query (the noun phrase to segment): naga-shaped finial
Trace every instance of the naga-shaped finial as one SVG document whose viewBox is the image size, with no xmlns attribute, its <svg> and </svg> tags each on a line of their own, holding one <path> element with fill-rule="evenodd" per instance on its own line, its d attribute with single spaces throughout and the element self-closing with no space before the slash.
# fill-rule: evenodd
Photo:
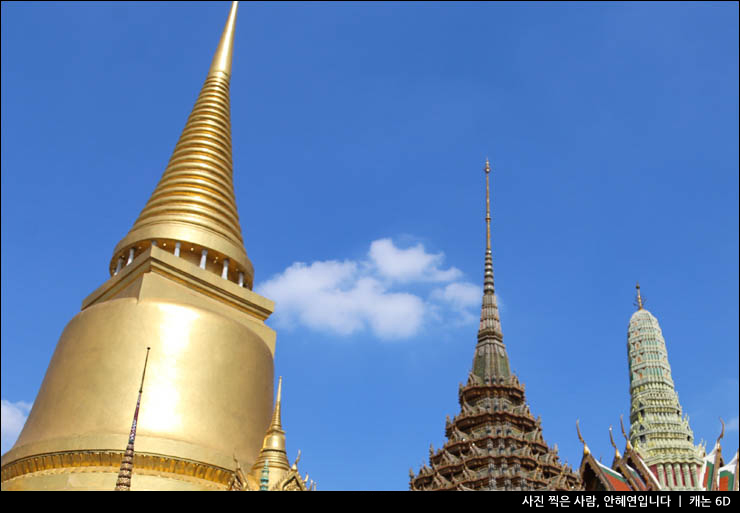
<svg viewBox="0 0 740 513">
<path fill-rule="evenodd" d="M 721 417 L 719 419 L 722 425 L 721 433 L 720 434 L 718 438 L 717 437 L 716 445 L 719 446 L 720 440 L 723 438 L 725 430 L 725 424 Z"/>
<path fill-rule="evenodd" d="M 581 443 L 583 444 L 584 450 L 583 452 L 584 456 L 590 454 L 590 451 L 586 443 L 581 434 L 579 426 L 579 421 L 577 418 L 576 423 L 576 425 L 578 437 Z"/>
<path fill-rule="evenodd" d="M 297 456 L 291 468 L 294 470 L 297 470 L 297 466 L 300 460 L 301 456 L 301 451 L 299 448 L 297 455 Z"/>
<path fill-rule="evenodd" d="M 613 436 L 612 430 L 612 426 L 609 426 L 609 432 L 610 440 L 611 444 L 615 450 L 615 459 L 619 460 L 620 458 L 621 460 L 621 455 L 615 443 Z"/>
<path fill-rule="evenodd" d="M 631 450 L 632 448 L 630 441 L 626 433 L 623 421 L 623 415 L 620 415 L 620 424 L 622 433 L 626 441 L 626 450 Z"/>
</svg>

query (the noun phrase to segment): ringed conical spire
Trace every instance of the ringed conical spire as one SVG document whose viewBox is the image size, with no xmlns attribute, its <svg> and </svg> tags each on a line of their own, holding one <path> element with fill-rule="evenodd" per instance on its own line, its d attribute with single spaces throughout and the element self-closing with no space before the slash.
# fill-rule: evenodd
<svg viewBox="0 0 740 513">
<path fill-rule="evenodd" d="M 417 475 L 410 474 L 410 490 L 569 490 L 580 486 L 579 478 L 570 468 L 560 462 L 556 447 L 551 449 L 544 440 L 540 418 L 534 419 L 526 400 L 524 386 L 511 371 L 508 356 L 503 342 L 494 287 L 491 243 L 490 164 L 487 159 L 484 169 L 486 178 L 486 241 L 484 287 L 480 322 L 472 367 L 466 385 L 460 384 L 458 391 L 460 413 L 453 418 L 447 416 L 445 424 L 446 443 L 437 451 L 430 445 L 429 465 L 423 464 Z"/>
<path fill-rule="evenodd" d="M 256 473 L 262 469 L 264 465 L 268 463 L 271 470 L 287 471 L 291 468 L 287 457 L 285 432 L 282 428 L 281 419 L 281 397 L 282 377 L 279 377 L 277 394 L 272 418 L 264 438 L 262 448 L 259 455 L 252 468 L 253 473 Z"/>
<path fill-rule="evenodd" d="M 637 311 L 633 313 L 629 321 L 627 341 L 630 394 L 630 425 L 629 439 L 633 447 L 639 451 L 645 462 L 653 471 L 661 484 L 669 489 L 689 489 L 697 483 L 696 469 L 701 462 L 698 450 L 693 443 L 693 436 L 688 417 L 684 415 L 674 383 L 665 341 L 658 320 L 645 307 L 637 284 Z"/>
<path fill-rule="evenodd" d="M 510 373 L 508 357 L 503 342 L 503 337 L 494 285 L 493 267 L 491 241 L 490 179 L 491 167 L 487 158 L 484 169 L 486 180 L 486 245 L 484 271 L 484 291 L 482 301 L 480 323 L 478 333 L 478 346 L 484 346 L 477 349 L 472 371 L 481 378 L 486 379 L 495 376 L 499 378 L 508 377 Z"/>
<path fill-rule="evenodd" d="M 116 274 L 123 264 L 127 264 L 152 244 L 174 251 L 177 256 L 190 259 L 195 264 L 219 274 L 225 278 L 251 288 L 254 272 L 244 246 L 234 193 L 229 90 L 237 7 L 234 1 L 204 84 L 161 179 L 128 235 L 116 246 L 110 265 L 111 274 Z"/>
</svg>

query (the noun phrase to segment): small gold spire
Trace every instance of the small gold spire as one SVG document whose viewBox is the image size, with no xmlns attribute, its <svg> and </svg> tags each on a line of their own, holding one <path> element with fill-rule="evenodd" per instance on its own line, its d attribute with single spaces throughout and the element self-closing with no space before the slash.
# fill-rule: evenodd
<svg viewBox="0 0 740 513">
<path fill-rule="evenodd" d="M 281 395 L 282 377 L 279 377 L 277 395 L 272 419 L 264 437 L 263 444 L 258 457 L 253 466 L 251 472 L 257 478 L 265 463 L 269 462 L 269 465 L 272 484 L 291 468 L 287 457 L 285 432 L 282 428 L 281 421 Z"/>
<path fill-rule="evenodd" d="M 585 456 L 589 454 L 590 454 L 590 450 L 587 445 L 581 434 L 579 426 L 579 421 L 577 418 L 576 423 L 576 425 L 578 437 L 584 448 L 583 451 L 583 455 Z"/>
<path fill-rule="evenodd" d="M 638 309 L 639 310 L 643 309 L 643 303 L 642 298 L 640 292 L 640 286 L 638 281 L 636 285 L 637 297 L 636 297 Z"/>
</svg>

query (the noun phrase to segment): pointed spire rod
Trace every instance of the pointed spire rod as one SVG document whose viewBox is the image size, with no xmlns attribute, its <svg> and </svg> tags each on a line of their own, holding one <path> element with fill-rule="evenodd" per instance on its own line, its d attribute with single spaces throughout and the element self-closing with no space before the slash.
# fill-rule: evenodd
<svg viewBox="0 0 740 513">
<path fill-rule="evenodd" d="M 497 304 L 495 296 L 492 253 L 491 246 L 491 219 L 490 196 L 490 180 L 491 166 L 487 157 L 484 169 L 486 180 L 486 243 L 484 273 L 484 289 L 478 338 L 479 342 L 492 336 L 500 341 L 502 340 L 502 336 Z M 508 360 L 505 364 L 506 370 L 505 374 L 508 375 Z"/>
<path fill-rule="evenodd" d="M 120 466 L 118 477 L 115 489 L 117 491 L 130 491 L 131 479 L 133 466 L 134 446 L 138 417 L 143 389 L 143 385 L 147 366 L 150 347 L 147 347 L 147 351 L 138 396 L 127 447 Z"/>
<path fill-rule="evenodd" d="M 231 8 L 222 36 L 215 54 L 208 74 L 211 75 L 218 72 L 222 72 L 230 76 L 231 70 L 233 50 L 234 34 L 237 14 L 238 2 L 234 1 Z"/>
<path fill-rule="evenodd" d="M 272 419 L 271 424 L 271 428 L 282 429 L 281 420 L 281 395 L 282 379 L 282 375 L 279 378 L 275 405 Z"/>
<path fill-rule="evenodd" d="M 491 170 L 490 165 L 488 158 L 486 158 L 485 170 L 486 176 L 486 213 L 487 239 L 487 243 L 486 247 L 487 251 L 491 251 L 491 235 L 490 224 L 491 220 L 490 209 L 490 198 L 489 175 Z"/>
<path fill-rule="evenodd" d="M 484 295 L 490 294 L 494 294 L 493 269 L 492 261 L 491 238 L 491 225 L 490 202 L 490 182 L 489 177 L 491 170 L 490 164 L 487 157 L 484 170 L 486 178 L 486 215 L 485 219 L 486 223 L 486 246 L 485 263 L 484 286 Z"/>
<path fill-rule="evenodd" d="M 636 298 L 638 309 L 639 310 L 643 309 L 643 301 L 640 292 L 640 286 L 638 281 L 636 285 L 637 296 Z"/>
</svg>

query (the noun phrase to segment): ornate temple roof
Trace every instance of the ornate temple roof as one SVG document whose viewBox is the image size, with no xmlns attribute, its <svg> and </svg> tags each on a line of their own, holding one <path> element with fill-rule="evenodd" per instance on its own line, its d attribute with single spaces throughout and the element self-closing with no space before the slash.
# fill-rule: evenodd
<svg viewBox="0 0 740 513">
<path fill-rule="evenodd" d="M 441 449 L 436 450 L 430 446 L 429 465 L 423 464 L 418 473 L 410 472 L 410 490 L 568 490 L 580 488 L 580 479 L 567 464 L 560 462 L 556 447 L 550 448 L 543 438 L 541 420 L 533 417 L 525 398 L 525 387 L 511 371 L 503 336 L 495 292 L 491 243 L 490 182 L 491 165 L 486 159 L 486 249 L 484 263 L 484 286 L 480 322 L 472 367 L 466 385 L 460 385 L 459 392 L 460 413 L 452 419 L 447 418 L 445 432 L 447 440 Z"/>
<path fill-rule="evenodd" d="M 614 459 L 610 468 L 594 458 L 580 432 L 577 421 L 576 423 L 578 436 L 584 447 L 582 459 L 579 472 L 585 489 L 591 491 L 657 491 L 662 488 L 655 477 L 645 464 L 641 456 L 632 447 L 623 428 L 622 432 L 627 442 L 623 457 L 617 448 L 612 435 L 612 427 L 608 428 L 610 439 L 615 451 Z"/>
<path fill-rule="evenodd" d="M 676 483 L 666 483 L 664 479 L 660 479 L 652 470 L 655 466 L 649 467 L 639 450 L 633 448 L 622 426 L 622 432 L 626 440 L 624 456 L 620 455 L 612 438 L 612 444 L 615 448 L 615 458 L 610 468 L 593 457 L 577 426 L 578 435 L 584 447 L 579 473 L 583 482 L 585 490 L 592 491 L 655 491 L 675 489 Z M 722 458 L 720 441 L 724 432 L 724 422 L 722 431 L 711 453 L 704 456 L 698 470 L 698 485 L 684 486 L 683 489 L 702 491 L 738 491 L 738 453 L 726 466 Z M 681 468 L 692 472 L 688 465 L 682 463 Z M 609 430 L 611 439 L 611 426 Z"/>
<path fill-rule="evenodd" d="M 629 486 L 629 490 L 730 490 L 737 487 L 737 463 L 723 467 L 720 442 L 724 432 L 724 426 L 712 452 L 707 456 L 703 447 L 694 445 L 688 417 L 683 417 L 668 361 L 666 345 L 658 320 L 646 308 L 637 283 L 636 305 L 638 309 L 630 317 L 627 343 L 631 402 L 630 416 L 631 424 L 629 437 L 622 423 L 622 433 L 626 441 L 624 456 L 620 456 L 612 437 L 612 444 L 615 449 L 615 458 L 611 468 L 607 468 L 589 454 L 579 430 L 578 435 L 584 445 L 584 454 L 579 473 L 587 490 L 618 490 L 620 486 Z"/>
</svg>

